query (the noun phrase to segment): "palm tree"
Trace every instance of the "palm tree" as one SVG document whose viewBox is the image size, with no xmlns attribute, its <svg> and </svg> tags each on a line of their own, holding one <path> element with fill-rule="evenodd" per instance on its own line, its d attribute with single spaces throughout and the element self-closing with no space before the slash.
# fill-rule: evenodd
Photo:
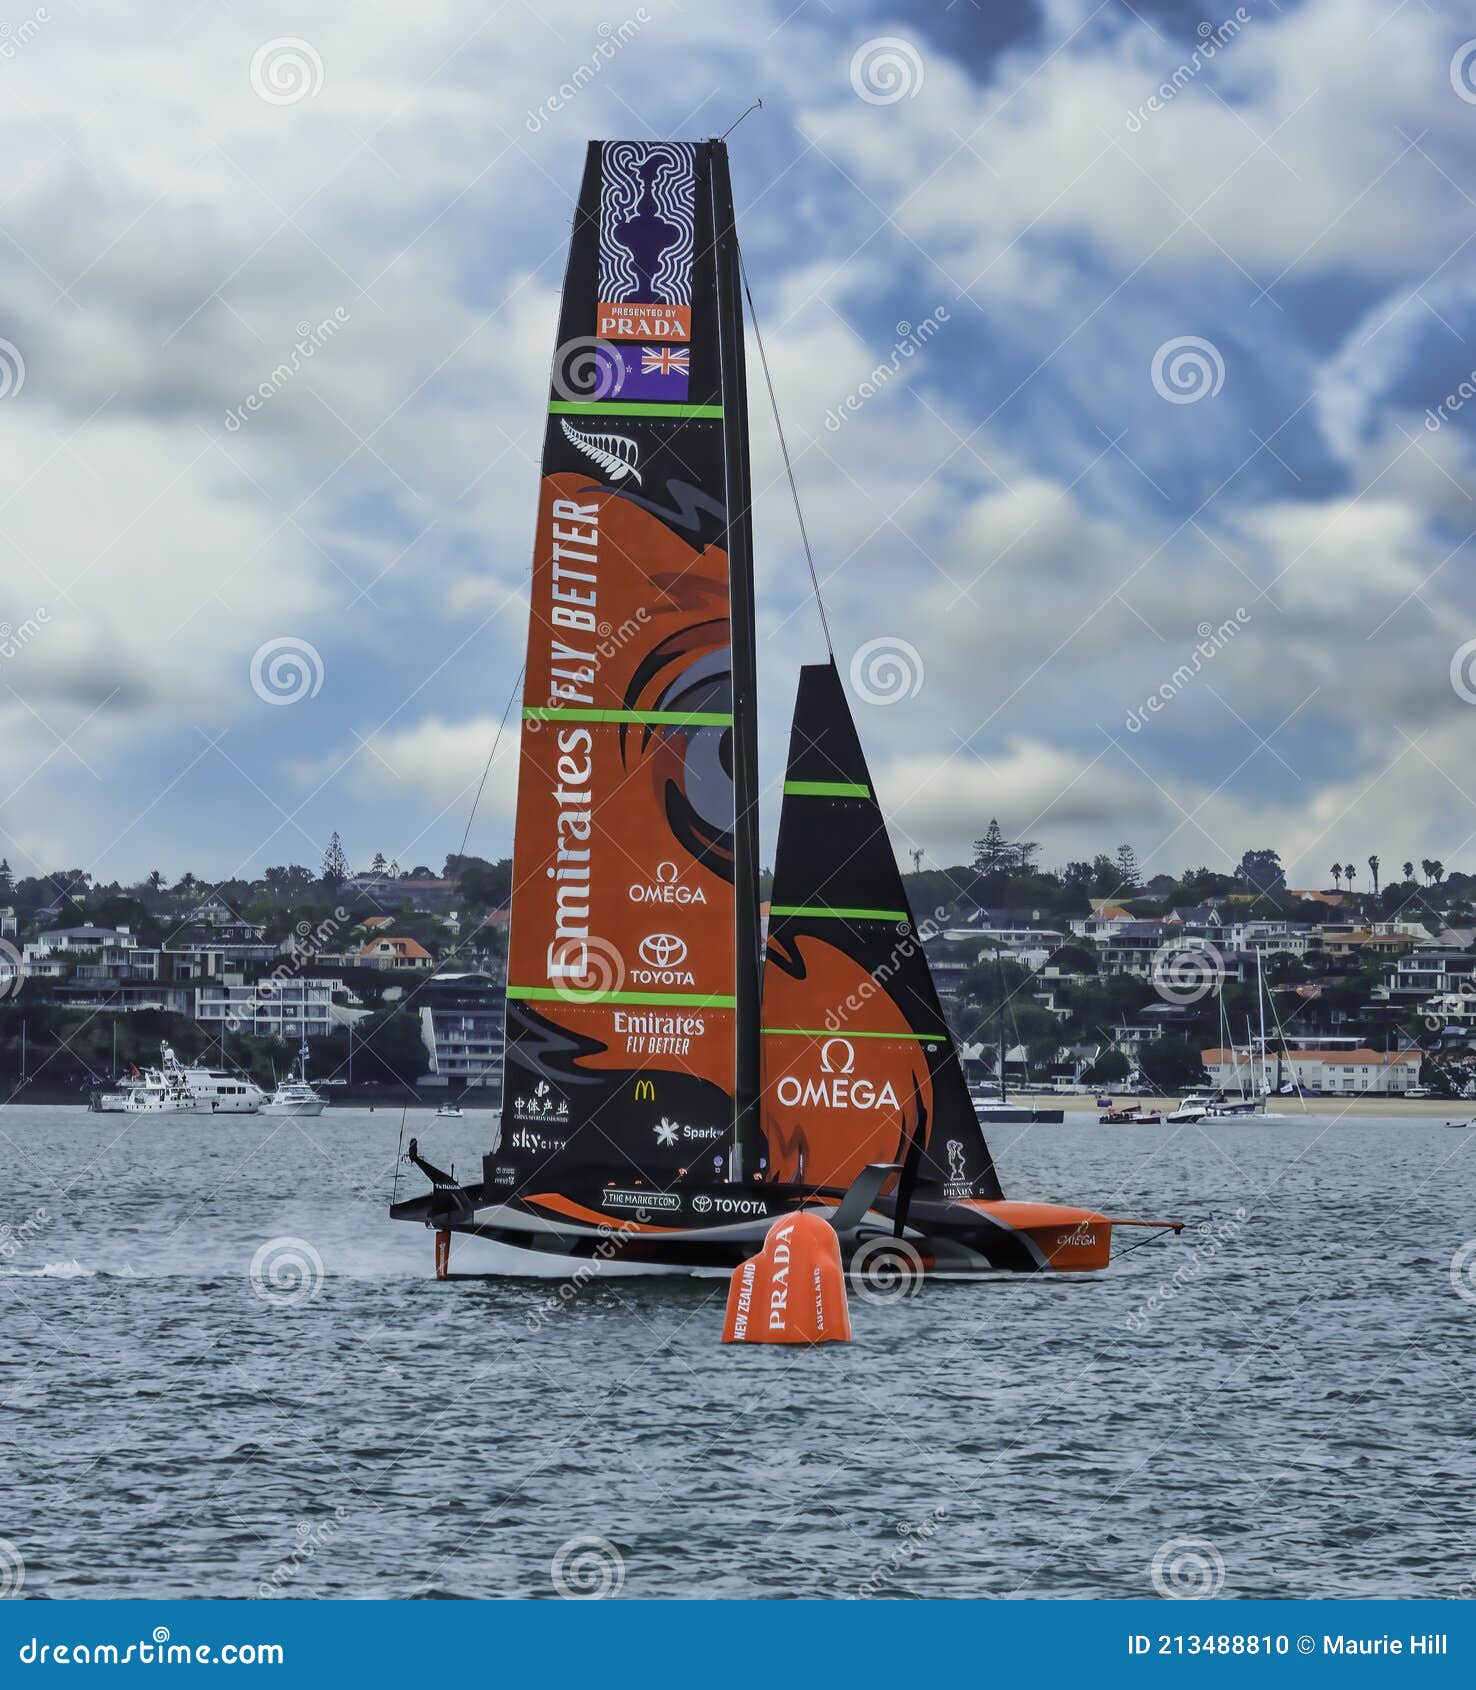
<svg viewBox="0 0 1476 1690">
<path fill-rule="evenodd" d="M 1344 876 L 1348 883 L 1348 887 L 1351 892 L 1356 868 L 1354 864 L 1350 863 L 1344 865 L 1343 872 Z"/>
<path fill-rule="evenodd" d="M 1371 854 L 1367 860 L 1371 874 L 1374 896 L 1378 897 L 1379 885 L 1380 857 L 1376 854 Z"/>
<path fill-rule="evenodd" d="M 1414 865 L 1412 861 L 1405 861 L 1402 865 L 1403 876 L 1405 881 L 1412 881 L 1414 877 Z"/>
<path fill-rule="evenodd" d="M 1430 865 L 1431 878 L 1437 886 L 1442 879 L 1445 872 L 1444 866 L 1442 862 L 1438 860 L 1433 860 Z"/>
<path fill-rule="evenodd" d="M 1335 889 L 1340 889 L 1341 878 L 1342 874 L 1342 864 L 1335 862 L 1331 867 L 1331 873 L 1335 883 Z"/>
<path fill-rule="evenodd" d="M 1421 871 L 1425 878 L 1427 884 L 1429 884 L 1432 878 L 1433 863 L 1431 859 L 1421 859 Z"/>
<path fill-rule="evenodd" d="M 148 874 L 147 883 L 156 894 L 161 889 L 164 879 L 162 872 L 155 868 Z"/>
</svg>

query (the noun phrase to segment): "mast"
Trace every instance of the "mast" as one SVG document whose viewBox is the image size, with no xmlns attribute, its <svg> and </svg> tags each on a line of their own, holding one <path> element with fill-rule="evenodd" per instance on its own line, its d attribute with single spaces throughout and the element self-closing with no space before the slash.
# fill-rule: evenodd
<svg viewBox="0 0 1476 1690">
<path fill-rule="evenodd" d="M 1265 1023 L 1265 1001 L 1262 966 L 1262 951 L 1258 948 L 1256 952 L 1258 999 L 1258 1010 L 1260 1029 L 1260 1055 L 1261 1089 L 1263 1102 L 1269 1091 L 1269 1080 L 1267 1072 L 1267 1057 Z"/>
<path fill-rule="evenodd" d="M 1002 1104 L 1006 1101 L 1006 1038 L 1004 1014 L 1005 1004 L 1005 984 L 1001 959 L 996 956 L 996 970 L 999 995 L 997 1012 L 998 1034 L 999 1097 Z"/>
<path fill-rule="evenodd" d="M 727 549 L 729 564 L 733 722 L 735 999 L 734 1131 L 729 1177 L 736 1181 L 758 1163 L 760 1135 L 760 929 L 758 887 L 759 864 L 756 650 L 748 420 L 739 252 L 725 142 L 717 139 L 706 144 L 710 155 L 709 189 L 716 244 L 717 325 L 724 414 Z"/>
</svg>

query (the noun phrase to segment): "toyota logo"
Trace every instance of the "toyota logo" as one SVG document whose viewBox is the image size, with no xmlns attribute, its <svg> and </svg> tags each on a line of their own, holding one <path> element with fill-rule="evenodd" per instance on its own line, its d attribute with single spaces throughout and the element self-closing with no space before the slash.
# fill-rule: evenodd
<svg viewBox="0 0 1476 1690">
<path fill-rule="evenodd" d="M 693 1197 L 693 1209 L 699 1213 L 706 1213 L 712 1208 L 712 1199 L 704 1194 Z"/>
<path fill-rule="evenodd" d="M 688 945 L 681 939 L 673 934 L 657 933 L 649 935 L 639 943 L 639 952 L 642 959 L 653 967 L 663 969 L 678 966 L 686 957 Z"/>
</svg>

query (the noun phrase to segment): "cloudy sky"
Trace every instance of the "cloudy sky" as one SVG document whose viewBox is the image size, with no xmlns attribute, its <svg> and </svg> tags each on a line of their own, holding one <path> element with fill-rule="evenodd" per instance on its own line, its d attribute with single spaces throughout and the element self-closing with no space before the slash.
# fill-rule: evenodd
<svg viewBox="0 0 1476 1690">
<path fill-rule="evenodd" d="M 1055 863 L 1129 840 L 1148 870 L 1231 865 L 1247 847 L 1279 846 L 1296 884 L 1326 884 L 1332 860 L 1476 864 L 1476 658 L 1476 431 L 1476 213 L 1476 14 L 1453 0 L 1255 0 L 1207 13 L 1172 0 L 1004 0 L 896 7 L 785 0 L 584 5 L 581 0 L 231 7 L 180 0 L 124 6 L 16 1 L 0 62 L 0 812 L 1 848 L 18 874 L 81 863 L 101 878 L 245 873 L 292 859 L 315 864 L 335 827 L 359 867 L 378 849 L 409 867 L 454 850 L 521 660 L 543 401 L 573 194 L 589 137 L 701 138 L 763 100 L 730 141 L 741 231 L 834 631 L 898 846 L 956 862 L 993 813 Z M 772 425 L 758 391 L 753 406 L 765 778 L 779 776 L 797 664 L 823 654 Z M 471 838 L 487 856 L 507 851 L 517 743 L 508 731 Z"/>
</svg>

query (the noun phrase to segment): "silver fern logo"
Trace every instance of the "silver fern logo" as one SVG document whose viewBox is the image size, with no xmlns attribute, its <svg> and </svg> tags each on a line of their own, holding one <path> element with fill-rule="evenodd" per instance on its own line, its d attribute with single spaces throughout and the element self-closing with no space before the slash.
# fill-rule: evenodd
<svg viewBox="0 0 1476 1690">
<path fill-rule="evenodd" d="M 637 467 L 639 456 L 637 443 L 632 438 L 612 433 L 587 433 L 574 428 L 567 420 L 562 420 L 562 428 L 566 437 L 575 448 L 591 459 L 612 482 L 619 482 L 630 476 L 636 485 L 641 485 L 641 477 Z"/>
</svg>

